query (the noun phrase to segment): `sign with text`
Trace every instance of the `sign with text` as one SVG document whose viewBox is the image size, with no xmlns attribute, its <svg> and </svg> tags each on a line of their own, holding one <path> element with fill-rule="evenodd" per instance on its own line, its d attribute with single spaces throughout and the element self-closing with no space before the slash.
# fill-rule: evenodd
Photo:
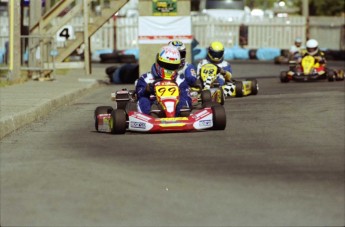
<svg viewBox="0 0 345 227">
<path fill-rule="evenodd" d="M 166 44 L 172 40 L 179 40 L 185 43 L 191 43 L 193 38 L 192 33 L 191 16 L 173 16 L 169 17 L 163 16 L 140 16 L 138 23 L 138 36 L 140 44 Z"/>
<path fill-rule="evenodd" d="M 177 14 L 177 0 L 152 0 L 152 4 L 153 16 L 176 16 Z"/>
<path fill-rule="evenodd" d="M 67 41 L 68 40 L 75 39 L 74 30 L 72 26 L 70 25 L 66 25 L 64 26 L 60 29 L 59 30 L 56 34 L 56 41 L 61 42 Z"/>
</svg>

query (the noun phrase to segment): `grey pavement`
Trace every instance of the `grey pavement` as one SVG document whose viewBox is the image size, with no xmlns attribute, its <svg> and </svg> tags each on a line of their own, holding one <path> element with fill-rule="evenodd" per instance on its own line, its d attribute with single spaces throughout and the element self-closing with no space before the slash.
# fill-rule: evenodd
<svg viewBox="0 0 345 227">
<path fill-rule="evenodd" d="M 102 84 L 110 82 L 107 75 L 106 76 L 105 69 L 110 65 L 99 65 L 92 66 L 92 75 L 87 75 L 84 69 L 69 69 L 65 75 L 54 74 L 54 81 L 38 81 L 30 80 L 21 84 L 18 84 L 0 88 L 0 139 L 21 127 L 34 121 L 42 117 L 57 108 L 67 104 L 86 93 L 91 89 L 96 88 Z"/>
</svg>

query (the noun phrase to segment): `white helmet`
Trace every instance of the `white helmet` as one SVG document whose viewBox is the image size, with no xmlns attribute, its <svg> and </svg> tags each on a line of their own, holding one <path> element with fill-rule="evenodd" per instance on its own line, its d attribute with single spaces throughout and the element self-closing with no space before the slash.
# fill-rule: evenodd
<svg viewBox="0 0 345 227">
<path fill-rule="evenodd" d="M 308 54 L 313 55 L 315 55 L 318 51 L 318 44 L 317 40 L 313 39 L 311 39 L 307 41 L 306 46 L 306 47 Z"/>
<path fill-rule="evenodd" d="M 177 48 L 180 53 L 181 59 L 181 66 L 182 68 L 185 64 L 186 52 L 186 46 L 182 42 L 178 40 L 173 40 L 175 41 L 171 41 L 167 44 L 170 46 L 174 46 L 173 47 Z"/>
<path fill-rule="evenodd" d="M 296 46 L 300 47 L 302 44 L 302 39 L 300 37 L 296 37 L 298 38 L 295 38 L 294 42 Z"/>
<path fill-rule="evenodd" d="M 178 70 L 181 63 L 181 59 L 179 51 L 175 47 L 169 46 L 163 46 L 157 54 L 156 57 L 156 61 L 155 66 L 157 74 L 157 75 L 163 79 L 167 80 L 171 80 L 175 79 Z"/>
<path fill-rule="evenodd" d="M 296 43 L 302 43 L 302 39 L 300 37 L 296 37 L 294 41 Z"/>
</svg>

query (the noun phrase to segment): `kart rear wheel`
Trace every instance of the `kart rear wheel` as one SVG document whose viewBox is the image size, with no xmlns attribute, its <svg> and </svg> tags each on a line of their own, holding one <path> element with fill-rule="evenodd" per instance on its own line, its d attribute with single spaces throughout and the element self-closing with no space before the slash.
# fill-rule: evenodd
<svg viewBox="0 0 345 227">
<path fill-rule="evenodd" d="M 243 95 L 243 85 L 242 81 L 235 81 L 235 91 L 236 97 L 242 97 Z"/>
<path fill-rule="evenodd" d="M 100 106 L 96 108 L 94 112 L 95 126 L 96 131 L 98 131 L 98 120 L 97 116 L 101 114 L 110 114 L 113 110 L 114 109 L 110 106 Z"/>
<path fill-rule="evenodd" d="M 257 95 L 259 88 L 258 83 L 256 79 L 252 79 L 251 82 L 252 82 L 251 85 L 251 94 L 253 95 Z"/>
<path fill-rule="evenodd" d="M 211 92 L 210 90 L 202 90 L 201 93 L 200 97 L 201 97 L 202 104 L 207 103 L 205 102 L 210 102 L 212 101 L 212 97 Z"/>
<path fill-rule="evenodd" d="M 217 130 L 224 130 L 226 127 L 226 113 L 224 107 L 220 105 L 215 105 L 217 106 L 212 106 L 213 118 L 213 125 L 212 129 Z"/>
<path fill-rule="evenodd" d="M 282 71 L 280 74 L 280 79 L 281 83 L 288 83 L 289 81 L 288 77 L 287 76 L 287 72 L 286 71 Z"/>
<path fill-rule="evenodd" d="M 111 113 L 111 121 L 110 125 L 111 133 L 114 134 L 124 134 L 126 131 L 126 114 L 124 110 L 120 109 L 114 109 Z"/>
</svg>

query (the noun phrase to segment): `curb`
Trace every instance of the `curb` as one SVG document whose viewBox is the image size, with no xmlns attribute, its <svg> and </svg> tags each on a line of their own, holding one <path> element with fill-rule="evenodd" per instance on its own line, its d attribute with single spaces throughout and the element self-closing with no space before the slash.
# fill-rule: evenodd
<svg viewBox="0 0 345 227">
<path fill-rule="evenodd" d="M 101 85 L 100 81 L 96 81 L 91 83 L 87 86 L 83 88 L 77 89 L 73 91 L 68 92 L 57 97 L 52 99 L 46 100 L 39 104 L 38 106 L 24 110 L 16 115 L 0 120 L 0 139 L 22 127 L 39 119 L 45 116 L 51 112 L 64 105 L 68 104 L 72 102 L 83 95 L 84 95 L 91 90 L 100 86 Z"/>
</svg>

